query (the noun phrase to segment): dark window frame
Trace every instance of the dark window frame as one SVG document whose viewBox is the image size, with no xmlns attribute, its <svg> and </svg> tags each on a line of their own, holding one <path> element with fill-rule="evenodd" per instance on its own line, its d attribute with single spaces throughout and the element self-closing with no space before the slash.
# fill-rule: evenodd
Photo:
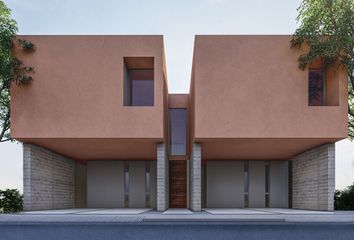
<svg viewBox="0 0 354 240">
<path fill-rule="evenodd" d="M 320 68 L 309 68 L 308 71 L 308 106 L 312 107 L 316 107 L 327 106 L 326 103 L 326 74 L 324 70 Z M 313 101 L 316 101 L 310 99 L 316 96 L 314 96 L 311 97 L 311 95 L 315 95 L 316 93 L 310 91 L 315 91 L 313 88 L 317 86 L 311 85 L 310 76 L 311 72 L 320 72 L 322 75 L 322 100 L 321 98 L 322 103 L 320 104 L 313 104 Z M 312 90 L 311 89 L 312 87 Z"/>
</svg>

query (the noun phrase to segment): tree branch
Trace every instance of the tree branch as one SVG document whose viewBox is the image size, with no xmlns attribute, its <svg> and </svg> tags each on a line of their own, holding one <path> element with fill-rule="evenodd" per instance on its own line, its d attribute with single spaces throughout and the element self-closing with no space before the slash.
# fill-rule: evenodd
<svg viewBox="0 0 354 240">
<path fill-rule="evenodd" d="M 10 111 L 8 111 L 5 116 L 4 123 L 3 121 L 3 126 L 2 130 L 0 134 L 0 141 L 3 141 L 4 136 L 6 132 L 9 128 L 8 129 L 8 124 L 10 117 Z"/>
<path fill-rule="evenodd" d="M 11 141 L 13 139 L 7 138 L 9 139 L 1 140 L 0 139 L 0 143 L 5 142 Z"/>
</svg>

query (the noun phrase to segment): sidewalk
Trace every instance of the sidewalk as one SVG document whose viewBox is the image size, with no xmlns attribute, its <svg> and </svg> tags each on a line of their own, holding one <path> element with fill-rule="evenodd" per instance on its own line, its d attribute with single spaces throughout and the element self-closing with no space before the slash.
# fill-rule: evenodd
<svg viewBox="0 0 354 240">
<path fill-rule="evenodd" d="M 170 209 L 164 212 L 159 212 L 149 209 L 65 209 L 63 210 L 54 210 L 42 211 L 24 212 L 17 214 L 0 214 L 0 224 L 22 224 L 45 223 L 93 223 L 97 224 L 118 223 L 132 223 L 155 222 L 261 222 L 265 223 L 270 222 L 287 222 L 291 223 L 302 222 L 321 223 L 326 222 L 349 223 L 354 223 L 354 211 L 342 211 L 330 212 L 310 211 L 290 209 L 205 209 L 200 212 L 192 212 L 187 209 Z"/>
</svg>

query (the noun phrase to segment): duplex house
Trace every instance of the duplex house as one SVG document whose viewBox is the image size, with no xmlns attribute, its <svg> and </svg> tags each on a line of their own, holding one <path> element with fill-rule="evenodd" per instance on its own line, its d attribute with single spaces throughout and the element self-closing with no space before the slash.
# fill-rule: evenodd
<svg viewBox="0 0 354 240">
<path fill-rule="evenodd" d="M 199 211 L 203 208 L 260 208 L 275 207 L 333 211 L 333 199 L 335 183 L 335 142 L 347 137 L 347 74 L 345 69 L 338 67 L 323 70 L 320 60 L 303 71 L 298 68 L 297 58 L 304 50 L 290 49 L 291 36 L 262 35 L 195 36 L 190 89 L 188 94 L 168 94 L 163 36 L 20 36 L 33 42 L 36 46 L 36 51 L 30 54 L 17 51 L 18 57 L 26 64 L 35 68 L 34 80 L 27 86 L 19 87 L 13 86 L 11 107 L 12 137 L 23 143 L 24 189 L 24 210 L 34 210 L 68 208 L 155 208 L 161 212 L 169 208 L 189 208 L 194 211 Z"/>
</svg>

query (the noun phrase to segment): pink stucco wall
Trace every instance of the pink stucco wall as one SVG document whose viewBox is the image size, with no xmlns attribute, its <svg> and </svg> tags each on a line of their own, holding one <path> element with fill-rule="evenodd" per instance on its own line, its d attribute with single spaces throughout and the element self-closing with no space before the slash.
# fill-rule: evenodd
<svg viewBox="0 0 354 240">
<path fill-rule="evenodd" d="M 163 36 L 19 36 L 33 42 L 36 46 L 36 52 L 29 54 L 17 51 L 18 56 L 26 65 L 35 67 L 34 81 L 29 85 L 22 87 L 12 86 L 11 118 L 12 122 L 11 130 L 12 137 L 19 140 L 40 145 L 62 154 L 78 159 L 156 159 L 156 142 L 163 142 L 166 137 L 165 117 L 164 110 L 167 106 L 167 88 L 163 40 Z M 123 107 L 123 57 L 154 57 L 154 107 Z"/>
<path fill-rule="evenodd" d="M 35 67 L 34 81 L 27 87 L 12 87 L 12 134 L 14 138 L 61 137 L 78 137 L 99 138 L 103 137 L 118 138 L 146 138 L 163 139 L 163 94 L 168 94 L 163 91 L 164 80 L 163 75 L 163 36 L 20 36 L 33 42 L 37 49 L 33 54 L 21 54 L 20 57 L 26 64 Z M 123 107 L 123 57 L 136 57 L 154 57 L 155 79 L 155 105 L 151 107 Z"/>
<path fill-rule="evenodd" d="M 339 68 L 335 71 L 335 77 L 339 79 L 339 106 L 330 106 L 312 107 L 308 106 L 308 70 L 303 71 L 298 68 L 297 58 L 301 52 L 290 48 L 291 36 L 244 36 L 196 36 L 194 54 L 194 82 L 192 86 L 194 94 L 195 107 L 195 126 L 194 139 L 199 140 L 213 138 L 336 138 L 345 138 L 347 134 L 347 77 L 345 69 Z"/>
</svg>

